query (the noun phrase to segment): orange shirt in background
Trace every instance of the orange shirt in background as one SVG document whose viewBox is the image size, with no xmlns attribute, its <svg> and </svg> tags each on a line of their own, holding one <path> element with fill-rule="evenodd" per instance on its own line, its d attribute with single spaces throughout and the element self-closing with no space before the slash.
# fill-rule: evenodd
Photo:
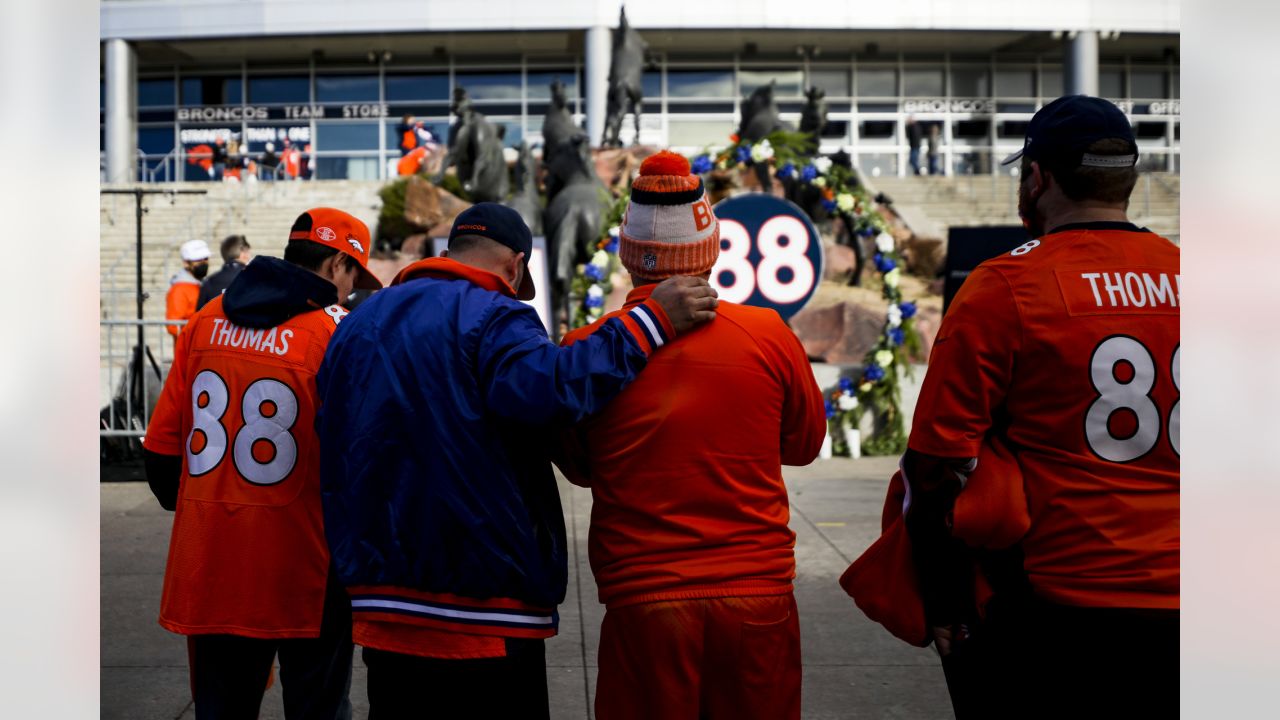
<svg viewBox="0 0 1280 720">
<path fill-rule="evenodd" d="M 197 309 L 200 284 L 195 278 L 185 271 L 174 279 L 166 296 L 166 320 L 189 320 Z M 166 331 L 172 336 L 177 337 L 184 327 L 177 325 L 166 325 Z"/>
<path fill-rule="evenodd" d="M 564 469 L 571 480 L 591 487 L 594 499 L 588 551 L 602 602 L 611 608 L 642 602 L 788 593 L 795 573 L 794 534 L 788 527 L 789 505 L 780 465 L 804 465 L 816 458 L 826 432 L 824 404 L 805 353 L 796 337 L 773 310 L 720 302 L 715 320 L 680 336 L 651 357 L 645 371 L 602 412 L 573 431 Z M 623 309 L 606 317 L 621 315 L 650 296 L 654 284 L 632 290 Z M 602 321 L 568 334 L 565 345 L 587 337 Z"/>
</svg>

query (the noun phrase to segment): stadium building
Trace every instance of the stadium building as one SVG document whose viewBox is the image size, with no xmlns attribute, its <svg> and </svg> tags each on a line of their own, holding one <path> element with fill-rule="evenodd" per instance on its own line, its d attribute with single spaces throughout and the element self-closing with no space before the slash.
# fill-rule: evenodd
<svg viewBox="0 0 1280 720">
<path fill-rule="evenodd" d="M 507 146 L 537 145 L 553 79 L 567 84 L 570 106 L 597 144 L 603 133 L 612 29 L 618 25 L 619 0 L 518 1 L 402 0 L 103 0 L 101 6 L 103 179 L 109 182 L 203 180 L 210 176 L 195 160 L 194 148 L 236 138 L 255 157 L 271 142 L 307 146 L 314 179 L 380 180 L 394 173 L 399 118 L 413 113 L 442 140 L 447 136 L 451 90 L 464 86 L 480 111 L 504 127 Z M 1134 120 L 1145 170 L 1177 172 L 1180 164 L 1179 3 L 1173 0 L 1027 2 L 1023 0 L 857 3 L 832 0 L 709 2 L 650 0 L 629 5 L 627 18 L 648 43 L 653 64 L 645 74 L 640 142 L 688 151 L 725 144 L 737 125 L 739 100 L 771 80 L 785 120 L 797 123 L 807 86 L 823 88 L 830 113 L 822 150 L 846 150 L 865 174 L 884 178 L 908 173 L 907 118 L 938 126 L 937 145 L 945 175 L 999 174 L 998 158 L 1020 146 L 1028 119 L 1040 105 L 1066 92 L 1085 92 L 1115 100 Z M 623 122 L 623 140 L 635 139 L 630 117 Z"/>
</svg>

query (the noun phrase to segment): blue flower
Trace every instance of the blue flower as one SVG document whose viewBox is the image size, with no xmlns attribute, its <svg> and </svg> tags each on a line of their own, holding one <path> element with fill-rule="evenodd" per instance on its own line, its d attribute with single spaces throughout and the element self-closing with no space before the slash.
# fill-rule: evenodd
<svg viewBox="0 0 1280 720">
<path fill-rule="evenodd" d="M 691 164 L 691 173 L 700 175 L 709 172 L 713 169 L 713 163 L 710 157 L 705 153 L 694 158 Z"/>
<path fill-rule="evenodd" d="M 584 271 L 584 275 L 589 279 L 593 281 L 598 281 L 603 278 L 603 274 L 599 267 L 591 264 L 586 264 Z"/>
<path fill-rule="evenodd" d="M 837 207 L 837 203 L 832 200 L 824 198 L 821 202 L 823 209 L 828 212 L 833 212 Z"/>
<path fill-rule="evenodd" d="M 895 327 L 890 329 L 887 334 L 891 343 L 895 346 L 899 346 L 903 344 L 905 337 L 903 330 L 899 327 Z"/>
<path fill-rule="evenodd" d="M 619 238 L 613 238 L 605 245 L 604 250 L 608 253 L 613 254 L 617 254 L 619 247 Z"/>
<path fill-rule="evenodd" d="M 801 179 L 805 182 L 810 182 L 818 176 L 818 170 L 811 164 L 804 167 L 801 171 Z"/>
<path fill-rule="evenodd" d="M 873 362 L 864 370 L 864 376 L 868 381 L 875 382 L 884 378 L 885 372 L 883 368 L 877 364 Z"/>
<path fill-rule="evenodd" d="M 745 144 L 739 146 L 736 153 L 736 160 L 740 163 L 747 163 L 751 158 L 751 150 L 750 146 Z"/>
<path fill-rule="evenodd" d="M 585 300 L 584 305 L 589 308 L 602 307 L 604 303 L 604 299 L 603 296 L 598 297 L 588 296 Z"/>
<path fill-rule="evenodd" d="M 876 235 L 876 229 L 871 225 L 867 225 L 859 230 L 859 234 L 864 237 L 870 237 Z"/>
<path fill-rule="evenodd" d="M 878 271 L 882 273 L 887 273 L 895 268 L 896 264 L 892 259 L 887 257 L 880 253 L 877 253 L 874 258 L 874 263 Z"/>
<path fill-rule="evenodd" d="M 852 379 L 845 377 L 841 377 L 839 380 L 839 387 L 844 392 L 853 392 L 854 386 Z"/>
<path fill-rule="evenodd" d="M 789 161 L 777 170 L 777 176 L 781 179 L 788 179 L 794 176 L 796 171 L 795 164 Z"/>
<path fill-rule="evenodd" d="M 827 419 L 833 419 L 836 415 L 836 410 L 834 406 L 830 400 L 824 401 L 826 414 Z"/>
<path fill-rule="evenodd" d="M 915 304 L 911 302 L 904 302 L 899 305 L 902 315 L 902 319 L 905 320 L 912 318 L 917 313 L 917 309 Z"/>
</svg>

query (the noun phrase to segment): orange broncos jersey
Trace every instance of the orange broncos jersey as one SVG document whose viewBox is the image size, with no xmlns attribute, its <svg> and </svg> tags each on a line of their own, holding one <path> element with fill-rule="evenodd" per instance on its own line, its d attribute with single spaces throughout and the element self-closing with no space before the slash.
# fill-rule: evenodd
<svg viewBox="0 0 1280 720">
<path fill-rule="evenodd" d="M 1032 527 L 1022 541 L 1025 568 L 1036 592 L 1052 601 L 1070 605 L 1104 607 L 1177 608 L 1179 604 L 1179 310 L 1180 250 L 1166 239 L 1124 223 L 1092 223 L 1062 228 L 981 265 L 962 285 L 940 329 L 914 417 L 910 448 L 939 457 L 976 457 L 987 433 L 1002 435 L 1022 469 Z"/>
<path fill-rule="evenodd" d="M 177 339 L 173 364 L 143 442 L 150 452 L 185 457 L 164 583 L 159 624 L 180 634 L 222 633 L 264 638 L 316 637 L 319 631 L 329 564 L 320 500 L 317 437 L 315 431 L 315 376 L 329 340 L 346 311 L 338 305 L 300 314 L 271 329 L 248 329 L 231 324 L 224 313 L 220 296 L 195 315 Z"/>
</svg>

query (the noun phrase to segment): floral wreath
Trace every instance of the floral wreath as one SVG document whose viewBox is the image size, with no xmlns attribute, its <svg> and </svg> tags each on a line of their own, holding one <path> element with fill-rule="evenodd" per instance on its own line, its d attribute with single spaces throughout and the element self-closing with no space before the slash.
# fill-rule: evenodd
<svg viewBox="0 0 1280 720">
<path fill-rule="evenodd" d="M 901 408 L 900 378 L 912 374 L 909 359 L 920 354 L 921 342 L 913 322 L 917 309 L 914 303 L 903 301 L 900 289 L 902 259 L 875 202 L 858 179 L 856 170 L 833 163 L 832 158 L 811 155 L 815 148 L 811 134 L 777 130 L 755 144 L 730 135 L 731 145 L 717 153 L 707 150 L 689 158 L 692 173 L 702 176 L 715 170 L 747 169 L 762 164 L 774 165 L 778 179 L 796 181 L 819 190 L 821 206 L 829 213 L 838 212 L 853 222 L 848 232 L 860 238 L 876 237 L 876 252 L 873 264 L 882 285 L 882 294 L 888 305 L 885 325 L 875 345 L 865 354 L 858 379 L 842 377 L 825 402 L 831 448 L 834 455 L 856 455 L 848 445 L 846 430 L 858 431 L 864 413 L 871 413 L 873 430 L 868 438 L 860 440 L 863 455 L 896 455 L 906 450 L 907 439 Z M 630 195 L 624 193 L 611 204 L 592 258 L 578 267 L 570 290 L 577 301 L 572 324 L 576 329 L 603 316 L 604 297 L 612 290 L 611 274 L 620 267 L 618 252 L 620 225 Z"/>
</svg>

